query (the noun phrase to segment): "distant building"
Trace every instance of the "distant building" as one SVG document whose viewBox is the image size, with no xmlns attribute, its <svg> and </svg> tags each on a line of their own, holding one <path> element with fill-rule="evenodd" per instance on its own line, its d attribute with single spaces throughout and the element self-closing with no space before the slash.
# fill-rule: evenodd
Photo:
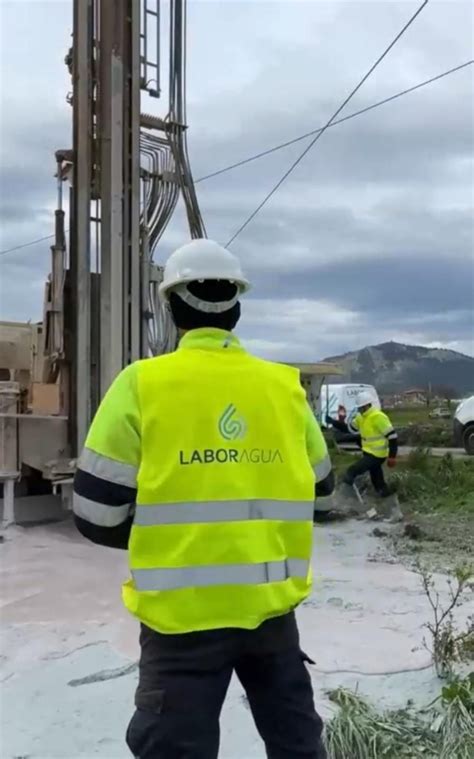
<svg viewBox="0 0 474 759">
<path fill-rule="evenodd" d="M 403 405 L 404 401 L 402 396 L 398 394 L 389 394 L 381 396 L 381 402 L 382 408 L 388 409 L 392 409 L 398 406 Z"/>
<path fill-rule="evenodd" d="M 412 388 L 404 391 L 403 396 L 404 402 L 410 405 L 421 405 L 427 403 L 427 394 L 424 389 L 416 388 Z"/>
</svg>

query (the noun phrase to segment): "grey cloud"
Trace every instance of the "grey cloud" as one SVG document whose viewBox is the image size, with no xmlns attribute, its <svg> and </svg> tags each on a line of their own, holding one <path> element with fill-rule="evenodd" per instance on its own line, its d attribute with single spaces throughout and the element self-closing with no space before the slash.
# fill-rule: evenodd
<svg viewBox="0 0 474 759">
<path fill-rule="evenodd" d="M 471 96 L 473 70 L 467 70 L 328 131 L 292 176 L 233 245 L 255 282 L 254 294 L 244 308 L 243 332 L 260 351 L 278 358 L 319 357 L 389 338 L 469 347 L 472 328 L 472 266 L 473 116 Z M 193 172 L 196 177 L 322 124 L 413 11 L 417 3 L 291 2 L 189 3 L 188 105 L 189 138 Z M 40 17 L 51 5 L 22 3 L 21 52 L 5 39 L 2 48 L 16 74 L 2 98 L 10 113 L 1 135 L 2 165 L 2 249 L 53 232 L 52 210 L 55 200 L 54 149 L 70 145 L 71 111 L 63 99 L 70 86 L 62 61 L 69 43 L 70 3 L 54 4 L 57 12 L 47 25 Z M 470 32 L 473 9 L 471 4 L 433 2 L 343 113 L 349 113 L 472 57 Z M 305 146 L 300 144 L 198 186 L 198 193 L 210 235 L 225 243 Z M 41 318 L 42 280 L 49 267 L 49 242 L 0 258 L 1 316 Z M 183 210 L 177 212 L 156 253 L 159 261 L 188 237 Z M 45 67 L 33 72 L 25 51 L 44 50 L 44 40 L 49 43 Z M 29 80 L 28 108 L 19 93 Z"/>
<path fill-rule="evenodd" d="M 424 314 L 420 317 L 413 315 L 385 315 L 374 320 L 372 312 L 361 313 L 344 309 L 324 300 L 288 301 L 284 303 L 274 299 L 262 300 L 257 299 L 244 304 L 241 330 L 243 338 L 248 341 L 249 346 L 266 356 L 279 360 L 310 361 L 360 348 L 368 344 L 396 340 L 404 343 L 442 345 L 470 354 L 474 352 L 474 335 L 471 312 L 453 312 L 446 324 L 437 312 Z M 458 336 L 456 342 L 449 339 L 453 332 Z"/>
<path fill-rule="evenodd" d="M 267 272 L 275 267 L 285 275 L 297 272 L 307 274 L 312 270 L 317 271 L 331 264 L 369 259 L 391 262 L 394 257 L 409 262 L 412 256 L 425 261 L 428 268 L 441 258 L 446 259 L 444 266 L 451 269 L 459 261 L 470 262 L 472 235 L 472 220 L 469 210 L 444 210 L 412 208 L 393 203 L 382 207 L 375 206 L 368 215 L 359 215 L 347 205 L 330 208 L 318 208 L 309 204 L 304 208 L 284 207 L 264 209 L 248 230 L 244 230 L 232 248 L 242 256 L 247 267 L 252 271 L 261 270 Z M 223 239 L 223 232 L 234 231 L 245 215 L 239 207 L 239 217 L 230 212 L 215 213 L 219 238 Z"/>
<path fill-rule="evenodd" d="M 335 265 L 327 264 L 315 271 L 303 272 L 270 280 L 263 275 L 258 276 L 256 284 L 259 294 L 269 296 L 283 287 L 286 295 L 312 298 L 325 297 L 337 305 L 352 306 L 358 311 L 373 313 L 375 319 L 384 318 L 386 314 L 402 316 L 407 313 L 421 315 L 427 311 L 446 311 L 462 307 L 466 312 L 472 306 L 474 293 L 472 275 L 472 263 L 450 265 L 444 260 L 430 263 L 412 256 L 407 259 L 358 260 Z"/>
</svg>

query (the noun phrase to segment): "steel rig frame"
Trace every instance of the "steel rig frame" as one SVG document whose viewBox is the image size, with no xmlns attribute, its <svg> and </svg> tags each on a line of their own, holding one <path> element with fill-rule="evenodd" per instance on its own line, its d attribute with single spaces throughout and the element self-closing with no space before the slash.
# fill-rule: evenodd
<svg viewBox="0 0 474 759">
<path fill-rule="evenodd" d="M 73 43 L 65 61 L 72 76 L 72 93 L 67 97 L 73 108 L 73 149 L 56 151 L 58 194 L 55 243 L 52 247 L 52 267 L 45 304 L 45 381 L 59 381 L 63 384 L 72 458 L 81 450 L 92 415 L 111 382 L 124 366 L 136 359 L 173 349 L 176 336 L 157 294 L 162 269 L 153 263 L 153 254 L 181 194 L 185 204 L 191 237 L 202 237 L 206 234 L 194 189 L 186 143 L 185 47 L 186 43 L 186 0 L 172 0 L 166 5 L 169 47 L 168 109 L 163 118 L 141 112 L 142 92 L 152 98 L 162 97 L 161 70 L 162 27 L 165 16 L 159 0 L 74 0 Z M 66 245 L 63 183 L 70 181 L 69 216 L 69 250 Z"/>
</svg>

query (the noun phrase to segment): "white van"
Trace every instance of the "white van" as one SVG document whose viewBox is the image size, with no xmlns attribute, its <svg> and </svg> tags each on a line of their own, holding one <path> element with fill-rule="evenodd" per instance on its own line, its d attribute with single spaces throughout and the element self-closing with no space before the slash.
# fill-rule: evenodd
<svg viewBox="0 0 474 759">
<path fill-rule="evenodd" d="M 474 395 L 462 401 L 457 408 L 454 417 L 454 436 L 456 444 L 463 445 L 468 454 L 474 455 Z"/>
<path fill-rule="evenodd" d="M 380 409 L 381 407 L 380 401 L 376 389 L 371 385 L 350 383 L 348 384 L 326 384 L 322 386 L 319 401 L 318 418 L 322 427 L 327 427 L 326 420 L 326 416 L 328 415 L 336 419 L 341 418 L 345 415 L 345 421 L 349 424 L 351 420 L 357 413 L 357 397 L 362 391 L 370 393 L 373 399 L 373 406 Z"/>
</svg>

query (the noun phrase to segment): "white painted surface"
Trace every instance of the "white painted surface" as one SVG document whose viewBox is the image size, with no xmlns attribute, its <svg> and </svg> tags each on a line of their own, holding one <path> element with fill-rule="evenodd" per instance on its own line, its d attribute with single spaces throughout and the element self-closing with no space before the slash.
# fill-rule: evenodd
<svg viewBox="0 0 474 759">
<path fill-rule="evenodd" d="M 122 739 L 133 707 L 136 672 L 129 666 L 138 659 L 137 624 L 121 607 L 120 582 L 126 574 L 125 554 L 91 545 L 76 535 L 70 523 L 52 526 L 9 530 L 0 549 L 2 577 L 2 670 L 1 759 L 26 756 L 30 759 L 122 759 L 129 755 Z M 331 709 L 324 690 L 342 685 L 357 688 L 382 705 L 402 705 L 410 698 L 424 704 L 439 690 L 425 651 L 417 650 L 423 638 L 422 624 L 430 615 L 416 576 L 398 564 L 368 562 L 368 556 L 376 551 L 380 542 L 368 534 L 374 526 L 356 522 L 316 528 L 314 592 L 298 613 L 302 635 L 302 648 L 317 662 L 312 671 L 318 709 L 327 716 Z M 263 759 L 264 751 L 245 704 L 240 686 L 233 681 L 223 713 L 221 759 Z M 473 609 L 463 608 L 466 618 Z M 91 675 L 93 682 L 80 682 Z"/>
<path fill-rule="evenodd" d="M 67 512 L 64 507 L 60 495 L 46 494 L 39 495 L 15 497 L 12 507 L 9 513 L 5 498 L 0 499 L 0 514 L 3 521 L 9 525 L 14 524 L 24 525 L 30 523 L 37 523 L 65 519 L 67 516 Z"/>
<path fill-rule="evenodd" d="M 455 417 L 463 426 L 474 422 L 474 395 L 463 400 L 458 406 L 455 413 Z"/>
<path fill-rule="evenodd" d="M 14 495 L 15 479 L 9 478 L 3 479 L 3 526 L 7 527 L 13 524 L 15 520 L 14 501 Z"/>
</svg>

